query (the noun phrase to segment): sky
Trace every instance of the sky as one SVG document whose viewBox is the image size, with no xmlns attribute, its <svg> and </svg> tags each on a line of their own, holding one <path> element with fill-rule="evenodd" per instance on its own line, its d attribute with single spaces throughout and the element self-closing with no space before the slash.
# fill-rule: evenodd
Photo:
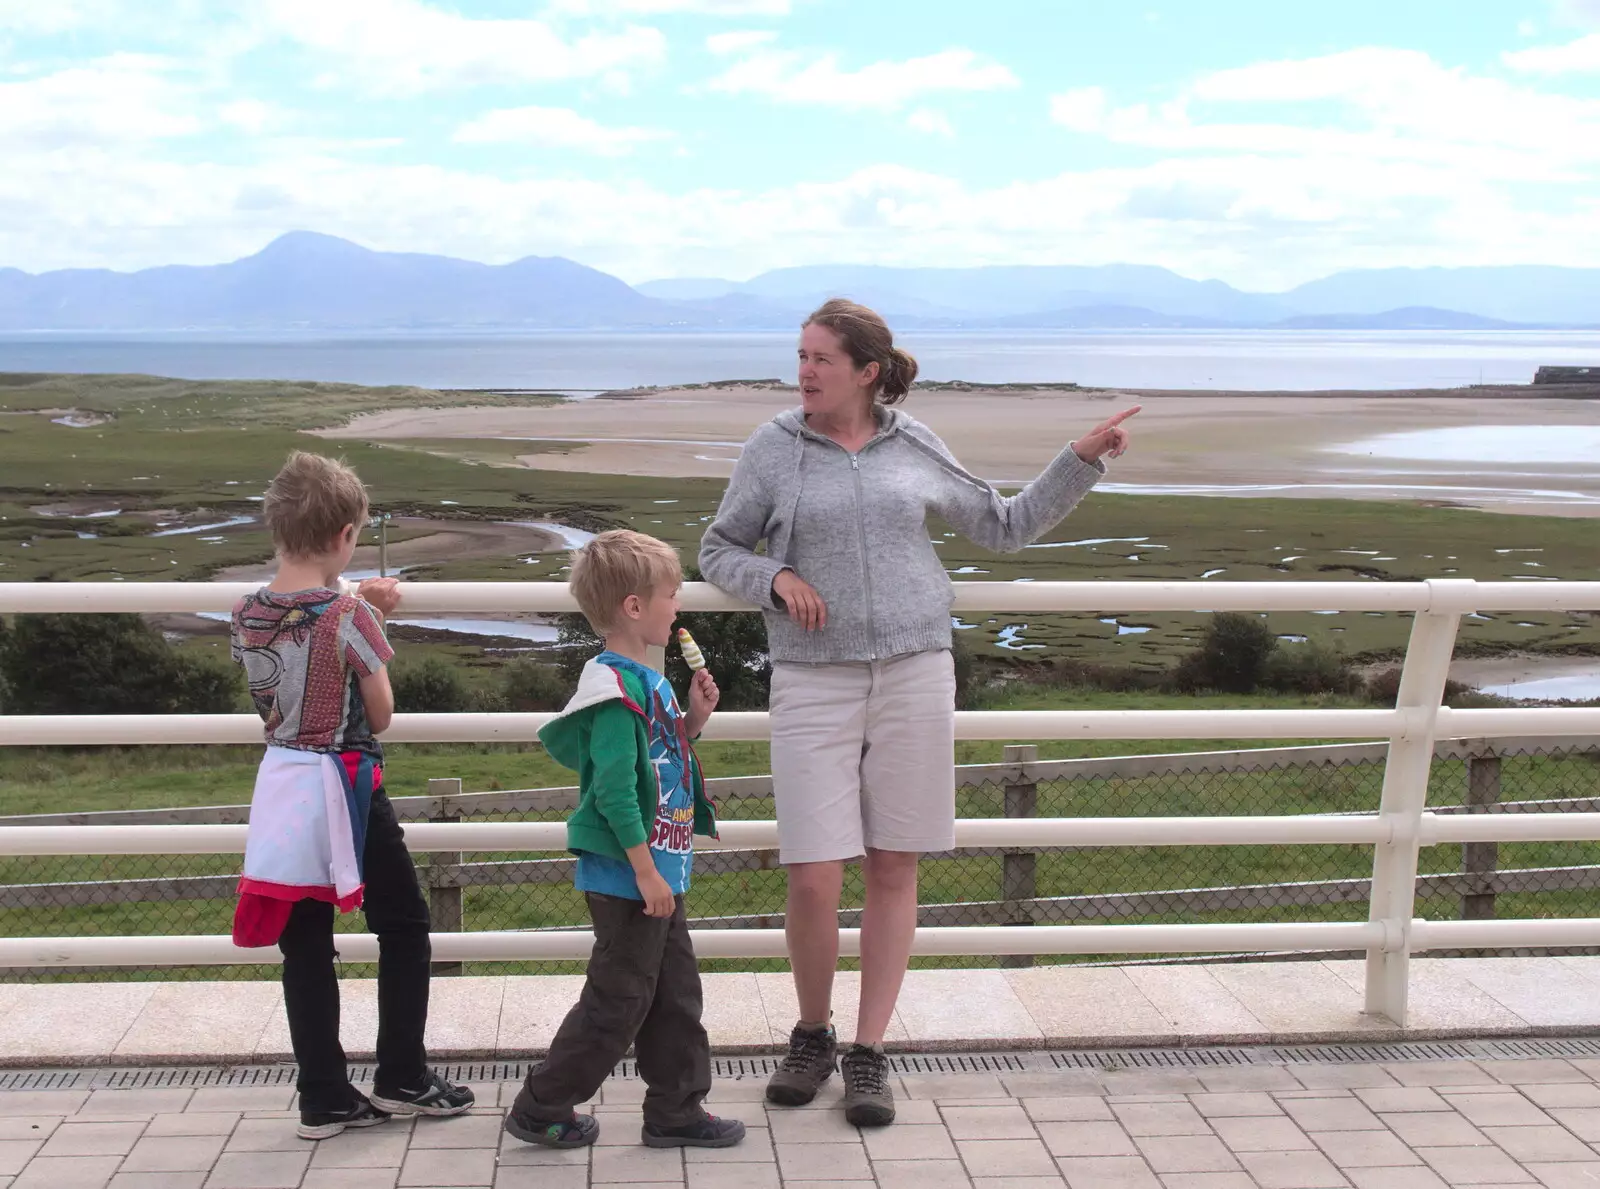
<svg viewBox="0 0 1600 1189">
<path fill-rule="evenodd" d="M 339 235 L 376 249 L 439 253 L 498 263 L 530 255 L 567 257 L 636 282 L 665 277 L 748 278 L 772 267 L 831 263 L 930 265 L 1144 263 L 1256 290 L 1278 290 L 1343 268 L 1530 263 L 1600 266 L 1600 0 L 851 0 L 0 0 L 0 268 L 138 268 L 235 260 L 293 229 Z"/>
</svg>

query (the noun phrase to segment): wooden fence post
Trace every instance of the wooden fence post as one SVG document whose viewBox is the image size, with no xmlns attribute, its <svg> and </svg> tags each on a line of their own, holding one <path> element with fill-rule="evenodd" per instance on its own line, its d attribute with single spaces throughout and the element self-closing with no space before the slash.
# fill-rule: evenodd
<svg viewBox="0 0 1600 1189">
<path fill-rule="evenodd" d="M 1038 748 L 1034 745 L 1006 745 L 1003 752 L 1003 763 L 1019 765 L 1019 775 L 1004 786 L 1004 810 L 1006 818 L 1031 818 L 1037 815 L 1037 782 L 1026 767 L 1038 761 Z M 1034 851 L 1007 847 L 1002 859 L 1002 878 L 1001 899 L 1011 903 L 1034 900 L 1037 894 L 1037 855 Z M 1025 967 L 1034 965 L 1033 955 L 1003 955 L 1001 965 L 1007 967 Z M 1012 913 L 1011 924 L 1031 925 L 1033 920 L 1029 910 L 1019 907 Z"/>
<path fill-rule="evenodd" d="M 1487 750 L 1469 757 L 1467 790 L 1465 800 L 1469 812 L 1485 812 L 1500 800 L 1502 792 L 1501 758 Z M 1489 879 L 1471 880 L 1467 880 L 1469 890 L 1461 896 L 1461 918 L 1467 920 L 1493 919 L 1496 915 L 1496 894 Z M 1462 871 L 1465 876 L 1492 876 L 1498 869 L 1498 843 L 1494 842 L 1463 843 L 1462 852 Z"/>
<path fill-rule="evenodd" d="M 460 881 L 461 854 L 456 852 L 429 853 L 425 876 L 428 893 L 430 930 L 435 933 L 460 932 L 464 930 L 463 892 Z M 462 794 L 462 780 L 458 778 L 437 778 L 428 780 L 428 796 L 440 799 L 438 808 L 429 820 L 436 822 L 453 822 L 461 820 L 461 811 L 452 799 Z M 456 962 L 434 962 L 431 969 L 434 975 L 459 976 L 463 971 L 463 964 Z"/>
</svg>

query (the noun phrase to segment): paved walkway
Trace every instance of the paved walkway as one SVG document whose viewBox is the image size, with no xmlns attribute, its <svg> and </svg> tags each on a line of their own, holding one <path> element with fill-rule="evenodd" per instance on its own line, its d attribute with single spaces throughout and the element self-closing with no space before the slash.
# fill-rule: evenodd
<svg viewBox="0 0 1600 1189">
<path fill-rule="evenodd" d="M 721 1080 L 713 1090 L 713 1110 L 744 1119 L 752 1129 L 743 1147 L 717 1152 L 654 1151 L 638 1144 L 640 1082 L 612 1080 L 594 1108 L 603 1125 L 599 1147 L 562 1154 L 529 1147 L 502 1135 L 500 1107 L 514 1095 L 515 1084 L 478 1085 L 480 1110 L 457 1119 L 400 1121 L 315 1144 L 295 1139 L 290 1088 L 0 1092 L 0 1189 L 321 1189 L 450 1186 L 557 1189 L 619 1184 L 694 1189 L 828 1189 L 847 1185 L 918 1189 L 1317 1189 L 1441 1189 L 1445 1186 L 1543 1185 L 1552 1189 L 1595 1189 L 1600 1180 L 1600 1060 L 1459 1061 L 1429 1063 L 1292 1064 L 1161 1072 L 899 1076 L 900 1122 L 865 1134 L 845 1125 L 834 1093 L 805 1110 L 762 1109 L 760 1079 Z"/>
<path fill-rule="evenodd" d="M 1010 970 L 923 970 L 910 972 L 887 1041 L 898 1051 L 1025 1049 L 1127 1044 L 1179 1045 L 1507 1035 L 1600 1030 L 1600 957 L 1423 960 L 1412 961 L 1411 1016 L 1404 1031 L 1362 1013 L 1363 964 L 1352 961 L 1109 967 L 1057 966 Z M 274 981 L 243 982 L 0 984 L 0 1066 L 172 1063 L 257 1063 L 288 1059 L 289 1043 L 279 984 Z M 428 1044 L 440 1059 L 524 1058 L 544 1051 L 583 981 L 577 976 L 435 978 Z M 704 975 L 707 1028 L 718 1053 L 769 1053 L 785 1043 L 798 1009 L 789 974 Z M 376 1029 L 376 984 L 367 980 L 344 981 L 344 1039 L 352 1056 L 370 1056 Z M 846 1039 L 853 1035 L 857 975 L 844 973 L 838 981 L 836 1025 Z"/>
</svg>

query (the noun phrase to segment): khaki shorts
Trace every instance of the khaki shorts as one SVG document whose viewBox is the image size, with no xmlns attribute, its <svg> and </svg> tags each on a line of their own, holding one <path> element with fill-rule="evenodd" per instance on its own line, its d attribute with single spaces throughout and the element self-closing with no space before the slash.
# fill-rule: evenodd
<svg viewBox="0 0 1600 1189">
<path fill-rule="evenodd" d="M 907 654 L 882 661 L 814 664 L 775 662 L 771 690 L 771 757 L 782 864 L 845 860 L 863 856 L 868 848 L 904 852 L 944 851 L 954 846 L 954 672 L 951 652 L 943 650 Z"/>
</svg>

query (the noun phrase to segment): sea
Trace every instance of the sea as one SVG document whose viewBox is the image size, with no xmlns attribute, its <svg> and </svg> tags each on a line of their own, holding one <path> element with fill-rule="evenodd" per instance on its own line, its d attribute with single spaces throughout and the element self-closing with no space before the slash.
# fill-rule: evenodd
<svg viewBox="0 0 1600 1189">
<path fill-rule="evenodd" d="M 794 333 L 431 332 L 291 333 L 167 332 L 0 332 L 0 372 L 138 373 L 192 379 L 281 379 L 465 389 L 530 390 L 583 395 L 624 388 L 726 380 L 793 379 Z M 1371 331 L 1163 331 L 908 331 L 896 340 L 918 358 L 923 379 L 983 383 L 1073 382 L 1093 386 L 1166 389 L 1286 390 L 1447 388 L 1483 383 L 1527 383 L 1541 364 L 1600 365 L 1600 331 L 1375 332 Z"/>
</svg>

